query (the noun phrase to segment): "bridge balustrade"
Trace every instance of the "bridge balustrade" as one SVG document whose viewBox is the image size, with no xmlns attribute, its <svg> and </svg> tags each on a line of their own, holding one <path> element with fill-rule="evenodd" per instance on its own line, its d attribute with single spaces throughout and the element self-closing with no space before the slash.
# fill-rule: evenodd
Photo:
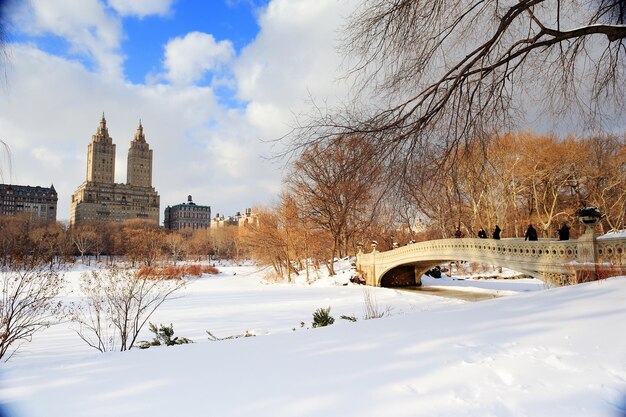
<svg viewBox="0 0 626 417">
<path fill-rule="evenodd" d="M 435 240 L 411 244 L 383 252 L 378 252 L 374 249 L 371 253 L 360 252 L 357 256 L 357 267 L 363 275 L 368 285 L 380 286 L 384 277 L 388 278 L 394 274 L 404 274 L 400 280 L 406 285 L 411 281 L 406 279 L 409 268 L 413 266 L 414 285 L 419 285 L 422 274 L 437 264 L 452 261 L 467 261 L 509 268 L 558 285 L 598 278 L 602 275 L 616 275 L 625 271 L 626 263 L 623 258 L 626 245 L 626 238 L 597 239 L 591 230 L 576 240 L 561 241 L 554 239 L 541 239 L 537 241 L 527 241 L 517 238 L 497 240 L 468 238 Z"/>
</svg>

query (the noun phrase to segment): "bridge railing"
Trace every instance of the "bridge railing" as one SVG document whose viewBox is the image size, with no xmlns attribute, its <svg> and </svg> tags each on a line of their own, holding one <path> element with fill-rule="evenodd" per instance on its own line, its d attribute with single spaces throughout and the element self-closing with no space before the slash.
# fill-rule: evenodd
<svg viewBox="0 0 626 417">
<path fill-rule="evenodd" d="M 416 264 L 426 261 L 439 261 L 464 260 L 507 267 L 536 276 L 543 276 L 547 274 L 570 275 L 582 270 L 590 270 L 607 269 L 612 274 L 626 267 L 624 256 L 626 248 L 626 238 L 596 239 L 593 234 L 581 236 L 578 240 L 560 241 L 556 239 L 541 239 L 537 241 L 526 241 L 520 238 L 506 238 L 501 240 L 468 238 L 456 239 L 444 239 L 415 243 L 383 252 L 358 253 L 356 267 L 376 277 L 370 277 L 369 281 L 378 283 L 383 274 L 396 266 Z"/>
</svg>

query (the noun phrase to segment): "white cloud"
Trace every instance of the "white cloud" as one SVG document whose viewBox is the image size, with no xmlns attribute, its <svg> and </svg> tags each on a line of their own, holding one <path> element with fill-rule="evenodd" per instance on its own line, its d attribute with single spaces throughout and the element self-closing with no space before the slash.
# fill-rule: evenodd
<svg viewBox="0 0 626 417">
<path fill-rule="evenodd" d="M 51 34 L 64 38 L 70 44 L 70 52 L 88 58 L 94 62 L 97 69 L 101 74 L 114 78 L 121 78 L 123 58 L 120 53 L 119 46 L 123 35 L 121 21 L 116 15 L 107 11 L 102 3 L 97 0 L 47 0 L 45 1 L 33 1 L 20 4 L 14 14 L 15 24 L 19 29 L 27 34 L 36 36 Z"/>
<path fill-rule="evenodd" d="M 87 146 L 96 130 L 101 114 L 105 112 L 110 133 L 117 147 L 116 182 L 125 182 L 127 149 L 141 117 L 147 140 L 154 151 L 154 167 L 153 184 L 161 196 L 162 207 L 183 202 L 190 193 L 199 204 L 208 204 L 220 212 L 232 213 L 258 202 L 264 202 L 273 194 L 276 184 L 280 184 L 280 172 L 260 158 L 265 152 L 255 133 L 239 112 L 229 111 L 219 106 L 211 88 L 194 86 L 180 87 L 165 85 L 135 85 L 119 80 L 106 79 L 77 63 L 45 53 L 30 45 L 12 44 L 12 58 L 7 69 L 7 91 L 0 96 L 0 130 L 3 139 L 11 148 L 12 170 L 3 177 L 17 184 L 44 185 L 54 184 L 59 194 L 58 218 L 69 218 L 69 201 L 72 193 L 85 178 Z"/>
<path fill-rule="evenodd" d="M 343 58 L 337 52 L 339 29 L 345 18 L 359 4 L 358 0 L 328 0 L 306 1 L 273 0 L 262 13 L 259 20 L 261 30 L 254 42 L 244 49 L 235 66 L 239 99 L 249 102 L 247 114 L 249 122 L 273 139 L 284 135 L 293 123 L 294 115 L 310 110 L 310 99 L 330 105 L 346 99 L 349 91 L 349 84 L 340 78 L 344 75 L 341 66 Z"/>
<path fill-rule="evenodd" d="M 164 16 L 170 14 L 173 0 L 108 0 L 109 6 L 116 10 L 121 16 L 135 16 L 141 18 L 151 15 L 157 15 Z"/>
<path fill-rule="evenodd" d="M 169 41 L 165 47 L 165 52 L 164 65 L 167 71 L 166 78 L 175 84 L 191 84 L 202 79 L 207 71 L 215 70 L 232 60 L 235 53 L 232 43 L 228 40 L 224 40 L 217 42 L 213 36 L 209 34 L 198 32 L 191 32 L 182 37 L 178 37 Z"/>
</svg>

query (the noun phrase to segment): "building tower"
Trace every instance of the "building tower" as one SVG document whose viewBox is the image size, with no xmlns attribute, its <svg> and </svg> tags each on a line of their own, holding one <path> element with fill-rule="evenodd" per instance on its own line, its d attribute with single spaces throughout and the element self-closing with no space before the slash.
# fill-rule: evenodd
<svg viewBox="0 0 626 417">
<path fill-rule="evenodd" d="M 131 219 L 143 219 L 158 224 L 159 220 L 160 196 L 152 186 L 152 152 L 146 142 L 141 121 L 130 146 L 128 157 L 127 183 L 114 183 L 115 147 L 108 133 L 105 119 L 103 115 L 96 133 L 88 147 L 87 179 L 76 190 L 72 196 L 70 211 L 70 226 L 99 221 L 110 221 L 121 222 Z"/>
<path fill-rule="evenodd" d="M 104 112 L 101 119 L 95 135 L 92 135 L 92 142 L 88 145 L 87 166 L 87 181 L 92 182 L 114 184 L 115 158 L 116 146 L 109 135 L 104 114 Z"/>
<path fill-rule="evenodd" d="M 127 184 L 132 186 L 143 187 L 152 187 L 152 167 L 153 153 L 145 139 L 142 125 L 140 121 L 133 139 L 130 144 L 127 163 Z"/>
</svg>

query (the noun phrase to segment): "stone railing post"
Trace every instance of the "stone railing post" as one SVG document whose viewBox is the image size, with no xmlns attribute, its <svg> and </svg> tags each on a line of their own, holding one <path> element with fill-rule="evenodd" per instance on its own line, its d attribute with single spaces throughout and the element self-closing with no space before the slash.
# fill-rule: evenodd
<svg viewBox="0 0 626 417">
<path fill-rule="evenodd" d="M 373 240 L 371 244 L 372 250 L 372 265 L 371 269 L 372 273 L 372 286 L 379 286 L 379 285 L 376 273 L 376 253 L 377 241 Z"/>
<path fill-rule="evenodd" d="M 358 249 L 356 256 L 356 266 L 357 270 L 362 270 L 361 263 L 363 252 L 363 244 L 358 243 L 360 244 L 357 245 Z"/>
<path fill-rule="evenodd" d="M 590 207 L 579 210 L 578 215 L 580 223 L 586 226 L 584 234 L 577 239 L 577 254 L 576 259 L 578 264 L 576 267 L 576 279 L 577 283 L 595 280 L 598 279 L 597 265 L 596 242 L 595 224 L 599 221 L 602 216 L 601 212 L 596 208 Z"/>
</svg>

